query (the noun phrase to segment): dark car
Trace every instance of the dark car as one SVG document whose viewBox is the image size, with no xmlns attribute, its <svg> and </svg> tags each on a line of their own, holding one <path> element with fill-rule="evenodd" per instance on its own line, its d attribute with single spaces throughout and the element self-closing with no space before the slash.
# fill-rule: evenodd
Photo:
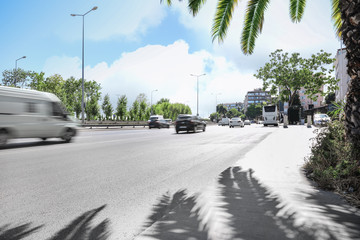
<svg viewBox="0 0 360 240">
<path fill-rule="evenodd" d="M 187 132 L 191 131 L 195 132 L 198 130 L 206 131 L 206 123 L 196 116 L 192 115 L 179 115 L 175 122 L 175 127 L 176 133 L 179 133 L 181 131 L 187 131 Z"/>
<path fill-rule="evenodd" d="M 149 120 L 149 129 L 154 128 L 170 128 L 170 124 L 166 121 L 163 119 L 151 119 L 153 120 Z"/>
</svg>

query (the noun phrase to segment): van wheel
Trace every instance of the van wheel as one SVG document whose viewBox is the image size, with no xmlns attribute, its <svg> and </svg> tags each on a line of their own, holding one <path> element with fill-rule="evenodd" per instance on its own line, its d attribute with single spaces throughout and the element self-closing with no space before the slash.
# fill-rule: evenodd
<svg viewBox="0 0 360 240">
<path fill-rule="evenodd" d="M 5 146 L 7 142 L 8 138 L 8 132 L 5 130 L 0 130 L 0 147 Z"/>
<path fill-rule="evenodd" d="M 207 131 L 206 130 L 206 126 L 203 127 L 203 132 Z"/>
<path fill-rule="evenodd" d="M 44 141 L 46 141 L 48 139 L 46 138 L 40 138 Z"/>
<path fill-rule="evenodd" d="M 72 129 L 68 128 L 68 130 L 67 128 L 62 138 L 66 143 L 69 143 L 74 135 L 74 131 Z"/>
</svg>

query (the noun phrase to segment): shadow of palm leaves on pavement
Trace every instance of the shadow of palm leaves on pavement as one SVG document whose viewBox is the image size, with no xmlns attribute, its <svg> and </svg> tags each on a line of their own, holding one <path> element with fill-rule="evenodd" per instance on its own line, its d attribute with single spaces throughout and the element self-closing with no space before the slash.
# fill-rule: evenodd
<svg viewBox="0 0 360 240">
<path fill-rule="evenodd" d="M 97 225 L 93 227 L 92 222 L 96 215 L 106 207 L 106 204 L 100 207 L 86 212 L 74 220 L 63 229 L 61 230 L 48 240 L 105 240 L 109 238 L 110 233 L 108 229 L 110 221 L 106 219 Z"/>
<path fill-rule="evenodd" d="M 19 240 L 27 237 L 33 233 L 39 230 L 43 226 L 39 226 L 32 228 L 30 223 L 25 224 L 19 225 L 15 227 L 11 227 L 10 223 L 0 227 L 0 240 Z"/>
<path fill-rule="evenodd" d="M 207 232 L 201 229 L 201 223 L 199 220 L 199 213 L 197 210 L 193 210 L 196 203 L 196 198 L 192 196 L 188 196 L 185 190 L 180 190 L 171 196 L 169 193 L 165 194 L 160 198 L 158 203 L 154 207 L 152 213 L 146 222 L 143 227 L 144 231 L 150 227 L 154 227 L 152 233 L 144 233 L 144 236 L 148 236 L 157 239 L 169 240 L 170 239 L 174 240 L 179 239 L 207 239 Z"/>
<path fill-rule="evenodd" d="M 327 225 L 321 226 L 306 226 L 302 223 L 297 221 L 297 213 L 290 208 L 277 196 L 264 186 L 254 177 L 252 170 L 244 171 L 239 167 L 231 167 L 221 172 L 218 182 L 215 193 L 216 202 L 211 203 L 211 197 L 201 195 L 197 196 L 188 196 L 185 190 L 180 190 L 173 195 L 165 194 L 160 198 L 158 203 L 154 206 L 153 211 L 144 225 L 144 230 L 138 238 L 162 239 L 166 240 L 171 239 L 230 239 L 275 239 L 279 240 L 286 239 L 296 239 L 301 240 L 316 239 L 338 239 L 331 231 L 327 231 Z M 327 232 L 326 238 L 318 234 L 316 227 L 321 227 L 321 230 Z"/>
<path fill-rule="evenodd" d="M 222 208 L 231 215 L 230 226 L 233 230 L 233 234 L 232 238 L 251 239 L 275 239 L 279 240 L 284 239 L 314 239 L 314 235 L 303 228 L 303 226 L 296 224 L 295 213 L 288 213 L 285 217 L 278 214 L 285 206 L 283 202 L 277 196 L 273 194 L 256 179 L 253 176 L 253 170 L 244 171 L 239 167 L 233 167 L 227 169 L 221 173 L 219 180 L 220 195 L 225 203 Z"/>
<path fill-rule="evenodd" d="M 301 194 L 305 195 L 305 199 L 312 204 L 318 207 L 318 211 L 342 228 L 341 231 L 337 226 L 337 231 L 339 236 L 338 239 L 360 239 L 360 208 L 352 207 L 347 204 L 344 199 L 337 195 L 332 192 L 322 191 L 324 190 L 319 190 L 318 194 L 311 194 L 303 192 Z"/>
</svg>

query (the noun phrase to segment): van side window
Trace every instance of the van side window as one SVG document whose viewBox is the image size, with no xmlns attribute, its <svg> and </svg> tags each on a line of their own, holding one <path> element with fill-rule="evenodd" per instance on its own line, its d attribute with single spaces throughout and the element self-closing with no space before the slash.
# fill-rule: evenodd
<svg viewBox="0 0 360 240">
<path fill-rule="evenodd" d="M 62 109 L 58 103 L 54 102 L 52 104 L 52 115 L 55 116 L 63 116 L 64 114 L 63 110 Z"/>
<path fill-rule="evenodd" d="M 36 103 L 32 102 L 28 102 L 27 105 L 27 109 L 25 110 L 29 113 L 36 113 L 37 111 Z"/>
</svg>

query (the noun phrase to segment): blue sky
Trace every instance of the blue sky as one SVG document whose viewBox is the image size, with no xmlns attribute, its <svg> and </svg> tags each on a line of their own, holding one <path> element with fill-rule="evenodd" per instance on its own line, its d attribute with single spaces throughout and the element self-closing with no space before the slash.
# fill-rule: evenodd
<svg viewBox="0 0 360 240">
<path fill-rule="evenodd" d="M 173 102 L 181 102 L 189 105 L 196 114 L 196 78 L 189 74 L 207 74 L 199 78 L 199 114 L 205 117 L 215 110 L 216 93 L 217 103 L 242 102 L 247 91 L 257 87 L 262 87 L 262 82 L 254 78 L 253 74 L 269 60 L 268 55 L 279 48 L 289 52 L 298 52 L 305 57 L 322 49 L 334 55 L 341 44 L 336 38 L 332 25 L 330 0 L 307 1 L 304 17 L 300 24 L 291 23 L 288 12 L 289 2 L 282 0 L 272 0 L 266 13 L 263 32 L 257 40 L 254 54 L 250 56 L 243 55 L 239 44 L 246 0 L 241 2 L 237 7 L 225 42 L 221 44 L 212 43 L 210 31 L 216 7 L 216 0 L 209 0 L 195 19 L 188 12 L 185 1 L 180 2 L 174 1 L 173 6 L 169 8 L 158 0 L 79 0 L 75 1 L 65 0 L 33 0 L 3 0 L 0 12 L 0 30 L 2 34 L 0 41 L 0 71 L 15 68 L 15 60 L 25 55 L 27 58 L 18 61 L 18 67 L 28 70 L 39 72 L 44 71 L 47 77 L 58 73 L 65 79 L 71 76 L 81 78 L 81 59 L 82 21 L 81 17 L 71 17 L 70 13 L 83 14 L 95 6 L 99 8 L 85 16 L 85 78 L 101 83 L 103 96 L 108 92 L 114 105 L 118 96 L 125 94 L 131 104 L 139 93 L 145 93 L 149 101 L 153 90 L 158 89 L 153 95 L 153 103 L 162 98 L 168 98 Z"/>
</svg>

